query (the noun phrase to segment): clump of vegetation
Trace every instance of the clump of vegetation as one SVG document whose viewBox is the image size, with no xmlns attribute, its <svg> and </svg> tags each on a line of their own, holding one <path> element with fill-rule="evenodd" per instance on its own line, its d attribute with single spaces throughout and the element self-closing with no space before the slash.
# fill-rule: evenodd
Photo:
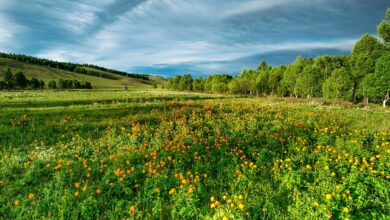
<svg viewBox="0 0 390 220">
<path fill-rule="evenodd" d="M 88 92 L 70 91 L 25 91 L 0 94 L 0 128 L 2 132 L 0 141 L 0 216 L 5 219 L 28 218 L 81 219 L 187 219 L 191 218 L 224 219 L 384 219 L 390 218 L 389 181 L 390 138 L 389 111 L 374 106 L 368 110 L 357 109 L 350 105 L 332 105 L 329 100 L 324 107 L 318 99 L 262 98 L 238 98 L 201 94 L 162 92 L 96 91 Z"/>
</svg>

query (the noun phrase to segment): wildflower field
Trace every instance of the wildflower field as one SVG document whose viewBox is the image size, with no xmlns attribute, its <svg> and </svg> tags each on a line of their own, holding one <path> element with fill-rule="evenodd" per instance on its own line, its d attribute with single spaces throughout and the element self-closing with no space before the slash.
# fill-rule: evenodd
<svg viewBox="0 0 390 220">
<path fill-rule="evenodd" d="M 379 107 L 360 108 L 356 105 L 329 101 L 282 98 L 248 98 L 187 93 L 173 93 L 165 91 L 134 92 L 126 91 L 31 91 L 27 92 L 1 92 L 0 98 L 0 219 L 347 219 L 390 219 L 390 111 Z"/>
</svg>

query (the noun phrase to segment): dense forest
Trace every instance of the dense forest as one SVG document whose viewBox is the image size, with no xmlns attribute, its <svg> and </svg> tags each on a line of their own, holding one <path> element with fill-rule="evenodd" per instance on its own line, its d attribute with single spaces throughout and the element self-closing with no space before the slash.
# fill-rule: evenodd
<svg viewBox="0 0 390 220">
<path fill-rule="evenodd" d="M 166 87 L 173 90 L 207 92 L 210 93 L 225 93 L 249 95 L 271 95 L 301 97 L 321 97 L 335 99 L 341 99 L 354 102 L 361 101 L 367 103 L 372 101 L 377 102 L 381 101 L 385 107 L 389 99 L 390 87 L 390 9 L 387 9 L 386 18 L 377 26 L 377 31 L 380 39 L 369 34 L 364 34 L 356 43 L 353 48 L 350 56 L 331 56 L 327 55 L 311 58 L 297 57 L 294 63 L 286 66 L 282 65 L 277 67 L 270 66 L 263 60 L 255 70 L 245 69 L 237 76 L 233 77 L 226 74 L 216 74 L 203 78 L 199 77 L 194 79 L 188 74 L 175 76 L 168 81 Z"/>
<path fill-rule="evenodd" d="M 4 72 L 4 81 L 0 81 L 0 90 L 7 90 L 30 89 L 44 89 L 45 85 L 44 81 L 34 77 L 29 80 L 24 74 L 23 72 L 19 71 L 14 75 L 9 67 Z M 48 89 L 93 89 L 92 84 L 89 82 L 80 81 L 76 80 L 70 80 L 58 79 L 57 81 L 51 80 L 48 84 Z"/>
<path fill-rule="evenodd" d="M 107 78 L 111 78 L 100 71 L 136 78 L 140 79 L 149 80 L 148 75 L 144 74 L 129 73 L 121 71 L 109 69 L 89 64 L 76 64 L 72 63 L 64 62 L 53 61 L 48 59 L 39 58 L 31 56 L 16 54 L 9 54 L 0 52 L 0 58 L 6 58 L 15 60 L 27 63 L 40 65 L 69 71 L 84 74 L 100 77 Z M 90 67 L 92 69 L 86 69 Z"/>
</svg>

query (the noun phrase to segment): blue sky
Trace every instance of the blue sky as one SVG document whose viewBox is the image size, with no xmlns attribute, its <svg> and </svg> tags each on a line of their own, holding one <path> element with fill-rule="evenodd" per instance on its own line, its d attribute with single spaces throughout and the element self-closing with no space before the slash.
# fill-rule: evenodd
<svg viewBox="0 0 390 220">
<path fill-rule="evenodd" d="M 83 63 L 89 63 L 111 68 L 128 71 L 167 75 L 174 75 L 178 73 L 207 74 L 218 72 L 237 73 L 244 67 L 253 69 L 262 58 L 274 65 L 291 63 L 297 55 L 314 56 L 325 54 L 348 54 L 354 43 L 363 33 L 375 33 L 377 24 L 384 18 L 386 8 L 390 6 L 390 1 L 386 0 L 77 0 L 0 0 L 0 51 L 27 54 L 56 60 Z"/>
</svg>

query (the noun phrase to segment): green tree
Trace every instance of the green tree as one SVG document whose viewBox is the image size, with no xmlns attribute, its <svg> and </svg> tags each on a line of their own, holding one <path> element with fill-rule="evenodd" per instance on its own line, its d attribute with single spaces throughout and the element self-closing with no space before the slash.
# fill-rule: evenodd
<svg viewBox="0 0 390 220">
<path fill-rule="evenodd" d="M 350 65 L 352 72 L 352 78 L 354 83 L 353 87 L 352 98 L 352 102 L 356 102 L 357 93 L 362 81 L 366 75 L 375 71 L 375 64 L 377 59 L 382 55 L 383 51 L 383 45 L 374 37 L 368 34 L 364 34 L 361 38 L 355 45 L 352 51 L 352 55 L 350 61 Z"/>
<path fill-rule="evenodd" d="M 92 89 L 93 87 L 91 83 L 89 82 L 82 81 L 81 84 L 81 88 L 84 89 Z"/>
<path fill-rule="evenodd" d="M 30 79 L 32 80 L 29 80 L 28 84 L 30 88 L 34 89 L 38 89 L 41 88 L 41 83 L 39 79 L 33 77 L 33 78 Z"/>
<path fill-rule="evenodd" d="M 204 91 L 204 81 L 201 77 L 197 77 L 193 82 L 193 88 L 195 91 L 199 91 L 200 92 Z"/>
<path fill-rule="evenodd" d="M 380 37 L 384 40 L 386 44 L 390 43 L 390 8 L 388 8 L 387 11 L 385 19 L 381 22 L 377 28 L 377 31 Z"/>
<path fill-rule="evenodd" d="M 364 79 L 363 84 L 364 91 L 367 97 L 374 98 L 379 98 L 383 102 L 383 106 L 386 107 L 387 101 L 389 100 L 390 86 L 390 55 L 386 54 L 379 59 L 376 64 L 375 72 L 374 74 L 370 74 L 367 78 Z"/>
<path fill-rule="evenodd" d="M 15 87 L 20 88 L 22 89 L 27 87 L 28 81 L 26 77 L 23 73 L 19 71 L 19 72 L 15 74 L 14 79 L 15 83 Z"/>
<path fill-rule="evenodd" d="M 57 82 L 57 88 L 61 89 L 65 89 L 66 88 L 65 81 L 62 79 L 58 79 Z"/>
<path fill-rule="evenodd" d="M 326 98 L 347 99 L 351 96 L 352 91 L 353 87 L 353 82 L 349 73 L 348 69 L 344 67 L 342 67 L 342 68 L 334 70 L 329 78 L 325 80 L 324 84 L 323 85 L 323 96 Z"/>
<path fill-rule="evenodd" d="M 298 56 L 296 59 L 294 64 L 288 65 L 281 81 L 281 94 L 286 95 L 298 97 L 298 94 L 296 88 L 296 81 L 298 77 L 301 73 L 307 64 L 309 62 L 302 57 L 303 56 Z"/>
<path fill-rule="evenodd" d="M 52 89 L 56 89 L 57 87 L 56 81 L 52 80 L 50 80 L 48 84 L 48 88 Z"/>
<path fill-rule="evenodd" d="M 260 94 L 264 95 L 268 94 L 269 90 L 268 82 L 269 78 L 269 74 L 268 71 L 263 71 L 259 73 L 257 78 L 256 81 L 256 90 L 258 94 Z"/>
<path fill-rule="evenodd" d="M 257 69 L 258 72 L 265 71 L 267 71 L 272 67 L 268 66 L 267 62 L 266 64 L 266 61 L 261 61 L 258 66 Z"/>
<path fill-rule="evenodd" d="M 183 90 L 192 91 L 193 88 L 192 87 L 193 79 L 191 75 L 190 74 L 186 74 L 182 76 L 181 77 L 179 81 L 179 90 Z"/>
<path fill-rule="evenodd" d="M 314 65 L 310 65 L 306 67 L 305 68 L 302 73 L 298 76 L 295 88 L 300 97 L 321 97 L 322 95 L 322 82 L 323 76 L 322 78 L 321 71 Z"/>
<path fill-rule="evenodd" d="M 72 83 L 72 88 L 75 89 L 80 89 L 81 87 L 81 85 L 79 81 L 77 80 L 73 80 Z"/>
<path fill-rule="evenodd" d="M 276 94 L 280 94 L 282 93 L 281 86 L 281 81 L 286 70 L 286 67 L 282 65 L 276 68 L 273 68 L 270 72 L 268 80 L 268 84 L 270 91 L 271 95 Z"/>
<path fill-rule="evenodd" d="M 8 89 L 12 89 L 14 86 L 14 77 L 10 68 L 7 68 L 4 73 L 4 80 L 5 88 Z"/>
</svg>

